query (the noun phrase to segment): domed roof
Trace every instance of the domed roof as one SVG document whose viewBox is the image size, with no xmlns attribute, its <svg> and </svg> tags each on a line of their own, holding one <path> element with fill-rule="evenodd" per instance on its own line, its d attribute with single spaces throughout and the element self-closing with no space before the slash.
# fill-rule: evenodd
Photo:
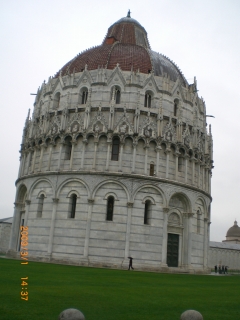
<svg viewBox="0 0 240 320">
<path fill-rule="evenodd" d="M 240 239 L 240 228 L 237 223 L 237 221 L 234 221 L 234 225 L 230 228 L 229 229 L 227 232 L 226 237 L 239 237 Z"/>
<path fill-rule="evenodd" d="M 151 50 L 146 31 L 137 20 L 130 18 L 130 13 L 129 11 L 127 17 L 120 19 L 109 27 L 107 34 L 104 39 L 102 45 L 89 49 L 79 54 L 60 69 L 55 76 L 64 75 L 75 72 L 80 72 L 84 70 L 86 65 L 88 70 L 94 70 L 103 67 L 107 69 L 114 69 L 118 63 L 122 71 L 138 71 L 147 74 L 154 71 L 154 75 L 159 76 L 168 75 L 172 81 L 176 81 L 178 76 L 186 86 L 187 82 L 180 70 L 171 60 L 163 55 Z"/>
</svg>

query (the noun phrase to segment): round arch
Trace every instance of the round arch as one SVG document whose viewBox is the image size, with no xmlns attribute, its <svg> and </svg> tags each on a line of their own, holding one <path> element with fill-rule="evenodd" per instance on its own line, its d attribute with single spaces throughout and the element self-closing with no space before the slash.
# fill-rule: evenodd
<svg viewBox="0 0 240 320">
<path fill-rule="evenodd" d="M 127 202 L 130 202 L 130 196 L 128 191 L 125 185 L 118 181 L 112 180 L 107 180 L 100 182 L 94 189 L 92 193 L 92 198 L 94 199 L 96 193 L 100 188 L 102 186 L 105 184 L 110 183 L 114 183 L 122 187 L 126 193 L 127 198 Z"/>
<path fill-rule="evenodd" d="M 147 187 L 152 188 L 159 192 L 159 193 L 161 196 L 163 200 L 163 207 L 166 207 L 166 202 L 167 204 L 166 198 L 163 191 L 157 186 L 155 186 L 150 184 L 147 184 L 143 185 L 138 188 L 137 189 L 134 193 L 132 197 L 132 202 L 134 202 L 134 200 L 138 192 L 142 189 Z"/>
<path fill-rule="evenodd" d="M 51 185 L 52 191 L 53 196 L 54 194 L 54 187 L 50 180 L 46 178 L 41 178 L 37 180 L 31 185 L 29 192 L 29 198 L 31 198 L 33 190 L 34 190 L 37 184 L 41 182 L 45 182 L 49 183 L 50 187 Z"/>
<path fill-rule="evenodd" d="M 192 212 L 192 204 L 189 198 L 185 193 L 181 192 L 175 192 L 170 198 L 168 203 L 168 207 L 170 207 L 170 201 L 171 201 L 173 197 L 179 197 L 181 201 L 182 200 L 184 205 L 185 205 L 187 213 L 188 212 Z"/>
<path fill-rule="evenodd" d="M 58 186 L 58 187 L 56 191 L 56 197 L 58 198 L 62 189 L 67 183 L 72 182 L 78 182 L 83 185 L 84 185 L 85 189 L 86 188 L 89 199 L 90 197 L 90 193 L 88 185 L 82 180 L 80 179 L 73 178 L 69 178 L 65 180 Z"/>
</svg>

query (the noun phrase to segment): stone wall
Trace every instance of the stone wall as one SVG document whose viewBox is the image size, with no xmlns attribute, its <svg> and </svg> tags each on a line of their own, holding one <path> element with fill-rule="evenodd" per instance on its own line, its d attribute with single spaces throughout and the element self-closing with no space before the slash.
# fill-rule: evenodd
<svg viewBox="0 0 240 320">
<path fill-rule="evenodd" d="M 12 222 L 12 218 L 7 218 L 5 219 L 1 219 L 0 222 L 0 253 L 6 253 L 9 247 L 10 236 L 11 232 Z"/>
<path fill-rule="evenodd" d="M 235 244 L 224 242 L 215 242 L 211 241 L 210 243 L 209 252 L 209 267 L 214 268 L 215 265 L 221 265 L 228 266 L 230 270 L 231 269 L 240 270 L 240 244 Z"/>
</svg>

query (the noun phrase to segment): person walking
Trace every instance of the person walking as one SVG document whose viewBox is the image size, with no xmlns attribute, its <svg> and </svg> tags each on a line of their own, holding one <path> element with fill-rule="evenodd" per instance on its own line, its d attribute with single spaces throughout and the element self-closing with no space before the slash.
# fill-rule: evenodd
<svg viewBox="0 0 240 320">
<path fill-rule="evenodd" d="M 128 270 L 130 270 L 130 267 L 133 271 L 134 269 L 132 265 L 132 262 L 133 258 L 132 257 L 128 257 L 129 261 L 129 266 Z"/>
</svg>

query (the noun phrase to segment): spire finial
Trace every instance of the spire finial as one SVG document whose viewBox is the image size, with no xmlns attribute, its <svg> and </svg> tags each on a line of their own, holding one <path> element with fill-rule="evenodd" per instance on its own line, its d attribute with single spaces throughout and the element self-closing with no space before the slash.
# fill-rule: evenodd
<svg viewBox="0 0 240 320">
<path fill-rule="evenodd" d="M 130 14 L 131 14 L 130 8 L 128 11 L 127 17 L 130 18 L 131 18 Z"/>
</svg>

